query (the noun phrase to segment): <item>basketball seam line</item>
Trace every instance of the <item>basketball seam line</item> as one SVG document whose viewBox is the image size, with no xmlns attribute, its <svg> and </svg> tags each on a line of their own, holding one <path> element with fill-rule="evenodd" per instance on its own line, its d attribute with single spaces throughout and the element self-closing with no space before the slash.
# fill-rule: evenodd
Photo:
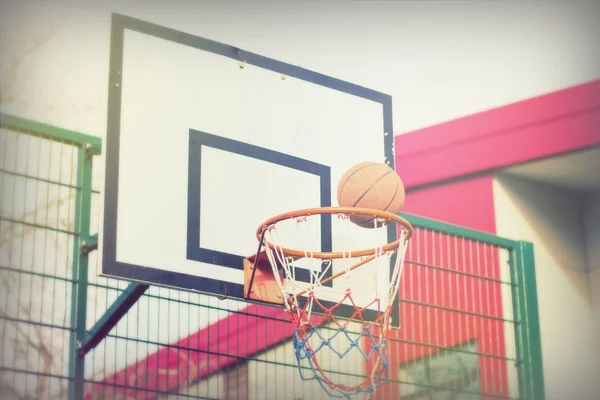
<svg viewBox="0 0 600 400">
<path fill-rule="evenodd" d="M 379 179 L 372 183 L 372 184 L 359 198 L 354 204 L 353 207 L 356 207 L 357 205 L 368 192 L 384 178 L 391 173 L 395 171 L 388 171 L 388 172 L 381 176 Z"/>
<path fill-rule="evenodd" d="M 400 186 L 400 182 L 398 179 L 397 184 L 397 186 L 394 194 L 388 204 L 385 208 L 384 211 L 388 212 L 387 211 L 388 209 L 391 205 L 395 199 L 398 193 L 398 191 Z"/>
<path fill-rule="evenodd" d="M 343 189 L 352 176 L 361 170 L 372 165 L 374 165 L 374 163 L 370 163 L 370 164 L 363 165 L 363 166 L 356 170 L 349 176 L 346 179 L 342 185 L 338 190 L 339 193 L 343 192 Z"/>
<path fill-rule="evenodd" d="M 398 193 L 398 191 L 400 187 L 400 182 L 397 182 L 397 186 L 394 194 L 388 204 L 384 209 L 384 211 L 387 211 L 395 199 Z M 361 226 L 369 223 L 373 221 L 374 219 L 374 217 L 364 222 L 362 222 L 358 225 L 362 225 Z"/>
</svg>

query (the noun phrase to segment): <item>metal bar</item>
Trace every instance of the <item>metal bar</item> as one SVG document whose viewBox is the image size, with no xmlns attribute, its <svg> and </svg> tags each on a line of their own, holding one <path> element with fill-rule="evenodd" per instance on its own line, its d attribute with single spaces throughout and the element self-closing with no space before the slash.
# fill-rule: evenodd
<svg viewBox="0 0 600 400">
<path fill-rule="evenodd" d="M 512 282 L 516 284 L 512 288 L 512 298 L 513 314 L 514 318 L 518 319 L 522 322 L 514 324 L 515 346 L 517 357 L 520 361 L 516 363 L 519 393 L 519 397 L 526 399 L 535 399 L 532 395 L 529 382 L 531 378 L 528 372 L 529 356 L 529 350 L 526 338 L 527 323 L 526 316 L 526 309 L 524 285 L 522 281 L 522 272 L 524 268 L 523 264 L 524 260 L 521 246 L 517 246 L 509 255 L 510 274 Z"/>
<path fill-rule="evenodd" d="M 79 234 L 75 231 L 70 231 L 51 227 L 39 224 L 27 222 L 23 220 L 19 220 L 10 218 L 4 218 L 0 217 L 0 221 L 7 222 L 13 224 L 17 224 L 25 226 L 32 228 L 37 228 L 64 234 L 77 236 Z"/>
<path fill-rule="evenodd" d="M 69 379 L 68 377 L 55 374 L 45 373 L 34 371 L 30 369 L 21 369 L 12 367 L 0 366 L 0 371 L 12 372 L 17 374 L 30 375 L 41 377 L 51 378 L 59 380 L 65 380 Z M 19 397 L 24 399 L 28 399 L 31 397 Z"/>
<path fill-rule="evenodd" d="M 78 154 L 77 186 L 82 188 L 77 192 L 76 203 L 75 230 L 79 233 L 75 238 L 73 265 L 73 277 L 77 281 L 72 296 L 71 315 L 72 325 L 75 329 L 75 339 L 71 334 L 70 363 L 70 375 L 73 379 L 69 386 L 69 399 L 84 399 L 85 363 L 84 357 L 78 353 L 77 348 L 85 337 L 86 331 L 87 303 L 89 252 L 84 252 L 80 249 L 85 243 L 84 239 L 90 239 L 91 198 L 92 172 L 92 163 L 93 151 L 90 151 L 91 147 L 79 147 Z"/>
<path fill-rule="evenodd" d="M 72 332 L 69 339 L 69 371 L 68 400 L 74 400 L 78 398 L 76 394 L 78 387 L 77 378 L 82 379 L 77 373 L 77 369 L 82 368 L 81 363 L 76 354 L 77 340 L 77 330 L 78 322 L 77 317 L 78 297 L 81 286 L 79 284 L 80 280 L 79 267 L 80 263 L 79 250 L 79 246 L 80 234 L 74 236 L 73 253 L 72 276 L 73 283 L 71 293 L 71 304 L 70 311 Z M 81 187 L 83 177 L 84 149 L 79 147 L 77 154 L 77 159 L 76 186 Z M 74 222 L 74 229 L 78 234 L 80 231 L 81 208 L 82 196 L 82 191 L 77 189 Z"/>
<path fill-rule="evenodd" d="M 81 247 L 81 251 L 83 255 L 88 255 L 91 251 L 96 250 L 97 250 L 98 246 L 98 236 L 99 235 L 95 234 L 87 237 L 86 240 L 82 241 Z"/>
<path fill-rule="evenodd" d="M 146 291 L 150 286 L 135 283 L 131 283 L 119 296 L 111 306 L 106 311 L 89 331 L 85 335 L 81 341 L 77 353 L 81 356 L 85 355 L 99 344 L 116 325 L 121 319 Z"/>
<path fill-rule="evenodd" d="M 492 282 L 500 284 L 508 285 L 512 285 L 512 283 L 507 281 L 503 281 L 498 279 L 486 277 L 486 276 L 469 273 L 461 271 L 455 268 L 451 268 L 451 266 L 445 267 L 439 267 L 432 264 L 428 264 L 409 260 L 405 260 L 404 263 L 426 268 L 451 274 L 459 275 L 474 278 L 485 281 Z"/>
<path fill-rule="evenodd" d="M 161 398 L 159 399 L 171 398 L 175 396 L 172 391 L 162 390 L 151 387 L 152 388 L 137 386 L 133 389 L 137 394 L 136 398 L 145 399 Z M 133 386 L 125 384 L 120 384 L 112 382 L 92 380 L 86 380 L 85 383 L 96 386 L 100 386 L 106 389 L 107 387 L 109 393 L 113 391 L 116 392 L 116 389 L 131 390 Z M 176 393 L 176 399 L 187 398 L 191 398 L 197 400 L 222 400 L 218 397 L 205 397 L 198 395 L 188 395 L 180 393 Z M 110 397 L 107 395 L 102 398 L 111 399 L 122 399 L 116 394 Z"/>
<path fill-rule="evenodd" d="M 66 188 L 77 189 L 76 185 L 72 185 L 67 183 L 63 183 L 59 181 L 40 178 L 40 177 L 17 172 L 5 169 L 0 168 L 0 173 L 5 174 L 11 176 L 34 180 L 33 181 L 46 183 Z"/>
<path fill-rule="evenodd" d="M 449 394 L 447 398 L 460 398 L 464 396 L 477 399 L 498 398 L 504 400 L 520 400 L 516 398 L 490 392 L 467 390 L 455 386 L 459 386 L 454 384 L 459 382 L 453 382 L 437 384 L 429 384 L 421 382 L 398 380 L 389 380 L 391 382 L 423 388 L 423 391 L 419 391 L 406 395 L 401 398 L 404 400 L 436 399 L 436 392 L 441 391 L 453 392 L 453 396 Z M 440 398 L 443 398 L 443 392 Z"/>
<path fill-rule="evenodd" d="M 466 228 L 414 215 L 403 213 L 400 215 L 407 220 L 415 227 L 428 229 L 437 232 L 470 240 L 493 245 L 499 247 L 510 249 L 517 247 L 519 242 L 500 237 L 484 232 Z"/>
<path fill-rule="evenodd" d="M 452 348 L 452 346 L 442 345 L 437 345 L 425 342 L 421 342 L 391 337 L 387 339 L 390 342 L 400 343 L 414 345 L 414 346 L 432 349 L 440 351 L 447 350 L 450 348 L 453 353 L 469 355 L 506 361 L 520 362 L 521 361 L 514 358 L 501 356 L 489 353 L 482 352 L 478 351 L 463 350 L 457 347 Z M 360 334 L 360 332 L 353 332 L 347 331 L 350 333 Z"/>
<path fill-rule="evenodd" d="M 7 321 L 15 322 L 16 323 L 25 324 L 42 327 L 54 329 L 58 329 L 75 332 L 76 331 L 72 328 L 59 325 L 41 322 L 35 321 L 30 320 L 32 319 L 17 318 L 6 316 L 0 316 L 0 320 Z"/>
<path fill-rule="evenodd" d="M 521 320 L 527 322 L 521 325 L 523 342 L 526 344 L 523 356 L 527 390 L 530 399 L 544 399 L 545 395 L 542 358 L 541 337 L 538 304 L 536 281 L 534 252 L 532 244 L 527 242 L 519 242 L 521 261 L 518 265 L 518 272 L 521 283 L 520 287 L 521 291 L 520 306 Z"/>
<path fill-rule="evenodd" d="M 452 312 L 463 315 L 467 315 L 480 318 L 498 321 L 498 322 L 515 323 L 515 324 L 519 322 L 518 320 L 513 320 L 486 314 L 479 313 L 468 311 L 463 309 L 463 307 L 455 308 L 443 306 L 434 305 L 434 304 L 417 301 L 406 299 L 400 299 L 399 302 L 418 306 L 425 307 L 429 309 L 436 309 L 445 311 Z"/>
<path fill-rule="evenodd" d="M 0 270 L 29 275 L 38 277 L 46 279 L 51 279 L 65 282 L 74 283 L 73 279 L 62 277 L 57 275 L 53 275 L 41 273 L 29 270 L 18 268 L 11 267 L 0 264 Z"/>
<path fill-rule="evenodd" d="M 90 144 L 93 154 L 98 155 L 101 151 L 101 138 L 96 137 L 77 132 L 64 129 L 38 122 L 22 118 L 4 113 L 0 113 L 0 125 L 11 130 L 49 139 L 81 147 L 83 147 Z"/>
</svg>

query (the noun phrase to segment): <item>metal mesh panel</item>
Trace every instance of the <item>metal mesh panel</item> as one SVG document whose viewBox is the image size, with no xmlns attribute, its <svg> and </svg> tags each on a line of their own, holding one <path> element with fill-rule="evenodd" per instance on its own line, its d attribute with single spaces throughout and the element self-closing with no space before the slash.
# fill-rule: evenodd
<svg viewBox="0 0 600 400">
<path fill-rule="evenodd" d="M 0 135 L 0 388 L 3 398 L 28 399 L 312 399 L 327 398 L 317 383 L 301 381 L 291 342 L 292 327 L 282 310 L 172 289 L 146 286 L 100 277 L 100 265 L 94 243 L 101 215 L 100 174 L 99 139 L 4 115 Z M 416 228 L 408 252 L 400 293 L 401 330 L 393 333 L 389 347 L 392 364 L 389 384 L 376 392 L 374 399 L 445 399 L 540 398 L 543 388 L 532 252 L 531 246 L 413 216 L 406 216 Z M 330 376 L 340 383 L 365 373 L 362 359 L 331 359 L 323 363 Z M 118 312 L 129 302 L 131 306 L 122 316 Z"/>
<path fill-rule="evenodd" d="M 494 398 L 518 398 L 515 366 L 517 361 L 515 349 L 513 306 L 511 298 L 512 288 L 507 250 L 476 240 L 468 239 L 418 226 L 408 252 L 403 283 L 400 312 L 403 324 L 401 330 L 397 332 L 392 352 L 397 364 L 397 385 L 387 388 L 388 392 L 395 390 L 402 398 L 417 399 L 435 399 L 458 398 L 471 399 Z"/>
<path fill-rule="evenodd" d="M 74 288 L 73 267 L 76 209 L 78 148 L 59 139 L 53 140 L 34 131 L 17 131 L 3 126 L 0 132 L 0 377 L 0 392 L 3 398 L 28 399 L 65 399 L 69 377 L 69 344 L 74 328 L 71 316 L 71 296 Z"/>
</svg>

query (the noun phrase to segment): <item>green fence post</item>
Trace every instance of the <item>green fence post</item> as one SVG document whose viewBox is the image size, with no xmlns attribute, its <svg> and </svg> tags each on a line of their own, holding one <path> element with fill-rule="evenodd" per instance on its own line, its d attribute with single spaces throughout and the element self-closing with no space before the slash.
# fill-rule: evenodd
<svg viewBox="0 0 600 400">
<path fill-rule="evenodd" d="M 524 304 L 525 313 L 523 317 L 527 323 L 526 335 L 524 339 L 528 346 L 529 351 L 526 355 L 529 379 L 531 398 L 536 400 L 545 398 L 541 338 L 541 332 L 539 316 L 537 288 L 533 245 L 528 242 L 519 242 L 521 251 L 522 261 L 521 279 L 523 295 L 522 300 Z"/>
<path fill-rule="evenodd" d="M 520 395 L 525 399 L 536 400 L 545 399 L 540 328 L 533 245 L 530 243 L 521 241 L 511 252 L 511 275 L 513 283 L 513 308 L 519 322 L 515 326 L 515 333 L 518 358 L 520 362 L 518 366 Z"/>
<path fill-rule="evenodd" d="M 513 313 L 513 318 L 515 322 L 513 326 L 515 341 L 516 360 L 515 365 L 517 369 L 518 387 L 519 398 L 528 398 L 527 383 L 527 377 L 525 373 L 524 360 L 524 347 L 527 344 L 523 342 L 523 328 L 526 327 L 526 321 L 523 320 L 523 313 L 522 284 L 520 271 L 522 271 L 522 256 L 521 249 L 518 243 L 509 250 L 509 257 L 510 279 L 512 284 L 511 289 L 511 294 Z"/>
<path fill-rule="evenodd" d="M 72 294 L 71 315 L 71 326 L 75 331 L 71 333 L 70 350 L 70 370 L 69 399 L 74 400 L 84 399 L 85 369 L 85 354 L 78 354 L 77 350 L 85 336 L 86 332 L 88 277 L 89 251 L 82 251 L 92 239 L 90 232 L 92 181 L 92 157 L 99 151 L 92 146 L 78 148 L 77 186 L 75 228 L 77 235 L 75 239 L 73 259 L 73 279 L 75 283 L 75 289 Z"/>
</svg>

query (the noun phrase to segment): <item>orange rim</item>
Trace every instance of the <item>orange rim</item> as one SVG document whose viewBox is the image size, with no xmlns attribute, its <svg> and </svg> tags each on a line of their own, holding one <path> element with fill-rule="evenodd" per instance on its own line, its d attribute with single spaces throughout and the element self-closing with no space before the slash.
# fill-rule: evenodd
<svg viewBox="0 0 600 400">
<path fill-rule="evenodd" d="M 263 232 L 279 222 L 290 219 L 314 215 L 331 214 L 354 214 L 371 216 L 399 224 L 405 229 L 404 240 L 409 240 L 412 235 L 413 228 L 411 224 L 405 219 L 395 214 L 372 209 L 347 207 L 322 207 L 318 208 L 314 208 L 299 210 L 278 215 L 267 220 L 262 223 L 257 230 L 256 235 L 260 242 Z M 327 259 L 336 259 L 348 257 L 348 253 L 342 252 L 308 252 L 277 246 L 265 239 L 266 246 L 274 250 L 280 250 L 285 254 L 297 258 L 302 258 L 309 254 L 312 258 Z M 392 250 L 398 247 L 402 238 L 380 247 L 352 251 L 350 255 L 353 257 L 361 257 L 373 255 L 380 251 L 385 252 Z"/>
</svg>

